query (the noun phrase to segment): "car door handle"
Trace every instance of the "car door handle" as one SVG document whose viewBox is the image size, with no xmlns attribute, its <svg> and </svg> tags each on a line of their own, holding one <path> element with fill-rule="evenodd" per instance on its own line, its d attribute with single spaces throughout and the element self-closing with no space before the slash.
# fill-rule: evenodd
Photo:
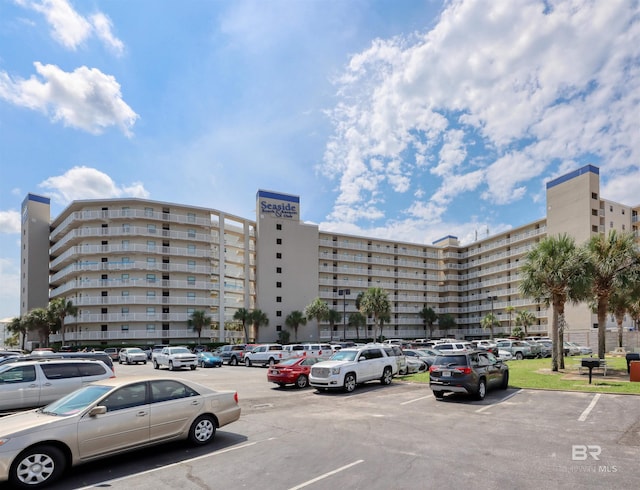
<svg viewBox="0 0 640 490">
<path fill-rule="evenodd" d="M 147 415 L 147 411 L 140 411 L 138 412 L 137 412 L 136 416 L 138 417 L 142 417 Z"/>
<path fill-rule="evenodd" d="M 195 400 L 191 402 L 191 405 L 198 405 L 201 403 L 197 400 Z"/>
<path fill-rule="evenodd" d="M 53 385 L 49 382 L 45 383 L 44 382 L 44 386 L 51 386 Z M 33 386 L 35 386 L 34 384 Z"/>
<path fill-rule="evenodd" d="M 36 388 L 37 386 L 37 384 L 31 384 L 27 386 L 30 388 Z"/>
</svg>

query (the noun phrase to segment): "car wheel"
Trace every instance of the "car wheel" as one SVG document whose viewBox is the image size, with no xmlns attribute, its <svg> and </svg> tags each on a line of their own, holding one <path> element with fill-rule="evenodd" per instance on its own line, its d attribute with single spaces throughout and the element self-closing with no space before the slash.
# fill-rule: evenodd
<svg viewBox="0 0 640 490">
<path fill-rule="evenodd" d="M 146 359 L 144 362 L 143 360 L 143 364 L 146 365 L 147 363 Z"/>
<path fill-rule="evenodd" d="M 438 400 L 442 400 L 444 397 L 444 392 L 440 391 L 433 391 L 434 397 Z"/>
<path fill-rule="evenodd" d="M 476 397 L 478 400 L 482 400 L 485 398 L 486 394 L 486 382 L 484 378 L 482 378 L 478 383 L 477 391 L 476 393 Z"/>
<path fill-rule="evenodd" d="M 158 365 L 157 360 L 156 362 L 154 359 L 153 364 L 154 369 L 159 369 L 159 363 Z"/>
<path fill-rule="evenodd" d="M 189 431 L 189 440 L 196 445 L 204 445 L 212 441 L 215 435 L 216 427 L 214 420 L 209 416 L 204 415 L 197 418 L 193 423 Z"/>
<path fill-rule="evenodd" d="M 274 358 L 270 358 L 268 362 L 268 366 L 271 367 L 275 364 L 275 360 Z"/>
<path fill-rule="evenodd" d="M 204 362 L 202 362 L 204 361 L 200 362 L 200 364 L 199 364 L 201 368 L 204 368 Z"/>
<path fill-rule="evenodd" d="M 122 359 L 118 359 L 119 364 L 122 364 L 123 363 Z"/>
<path fill-rule="evenodd" d="M 172 361 L 169 361 L 168 365 L 168 369 L 171 371 L 175 370 L 174 369 L 174 366 Z"/>
<path fill-rule="evenodd" d="M 507 371 L 505 371 L 503 375 L 501 385 L 501 389 L 505 389 L 505 391 L 508 387 L 509 377 L 509 372 Z"/>
<path fill-rule="evenodd" d="M 348 393 L 352 392 L 355 390 L 356 386 L 356 377 L 354 373 L 349 373 L 345 375 L 344 382 L 344 391 Z"/>
<path fill-rule="evenodd" d="M 252 364 L 250 359 L 246 358 L 244 362 L 246 367 L 251 367 Z"/>
<path fill-rule="evenodd" d="M 129 365 L 131 364 L 131 362 L 129 358 L 126 359 L 126 364 Z"/>
<path fill-rule="evenodd" d="M 236 366 L 238 365 L 238 359 L 236 357 L 232 357 L 229 361 L 229 365 Z"/>
<path fill-rule="evenodd" d="M 515 354 L 515 358 L 518 360 L 523 360 L 523 356 L 522 352 L 518 352 Z"/>
<path fill-rule="evenodd" d="M 307 387 L 308 385 L 308 379 L 306 375 L 303 374 L 299 376 L 296 381 L 296 387 L 301 389 Z"/>
<path fill-rule="evenodd" d="M 11 467 L 9 478 L 14 487 L 25 488 L 35 488 L 49 484 L 60 477 L 64 471 L 66 465 L 66 461 L 62 452 L 56 447 L 43 445 L 30 448 L 17 457 Z"/>
<path fill-rule="evenodd" d="M 192 370 L 196 370 L 197 366 L 195 365 L 191 365 L 190 368 Z"/>
<path fill-rule="evenodd" d="M 383 374 L 380 380 L 382 385 L 387 385 L 391 384 L 393 375 L 392 372 L 391 368 L 387 367 L 384 368 Z"/>
</svg>

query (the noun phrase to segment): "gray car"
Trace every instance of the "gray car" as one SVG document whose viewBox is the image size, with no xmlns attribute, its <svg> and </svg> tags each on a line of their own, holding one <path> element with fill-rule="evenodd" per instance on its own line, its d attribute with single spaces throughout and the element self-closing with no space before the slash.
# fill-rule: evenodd
<svg viewBox="0 0 640 490">
<path fill-rule="evenodd" d="M 444 354 L 437 357 L 430 369 L 430 387 L 436 399 L 442 400 L 446 392 L 469 394 L 480 400 L 484 399 L 488 388 L 496 388 L 507 389 L 509 380 L 509 370 L 508 365 L 487 351 L 471 351 L 467 352 Z"/>
</svg>

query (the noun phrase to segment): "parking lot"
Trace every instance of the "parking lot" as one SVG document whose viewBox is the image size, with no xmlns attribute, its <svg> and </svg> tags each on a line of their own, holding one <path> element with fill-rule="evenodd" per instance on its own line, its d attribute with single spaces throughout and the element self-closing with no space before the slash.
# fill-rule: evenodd
<svg viewBox="0 0 640 490">
<path fill-rule="evenodd" d="M 311 489 L 320 490 L 341 488 L 394 489 L 436 488 L 638 488 L 640 484 L 640 413 L 638 397 L 524 390 L 491 391 L 481 403 L 462 397 L 448 397 L 443 401 L 436 401 L 427 385 L 398 382 L 386 387 L 374 382 L 357 388 L 352 394 L 318 392 L 313 389 L 280 388 L 266 382 L 266 368 L 225 367 L 176 372 L 156 371 L 149 365 L 116 365 L 116 375 L 146 374 L 187 378 L 218 389 L 237 389 L 243 412 L 240 421 L 220 429 L 213 444 L 196 449 L 185 443 L 170 444 L 80 466 L 53 488 L 218 489 L 222 488 Z"/>
</svg>

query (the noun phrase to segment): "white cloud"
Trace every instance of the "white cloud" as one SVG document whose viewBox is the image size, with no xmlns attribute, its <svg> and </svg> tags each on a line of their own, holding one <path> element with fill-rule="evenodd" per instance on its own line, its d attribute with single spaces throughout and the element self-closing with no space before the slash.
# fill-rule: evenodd
<svg viewBox="0 0 640 490">
<path fill-rule="evenodd" d="M 74 200 L 126 197 L 148 198 L 149 194 L 141 183 L 134 183 L 130 185 L 117 185 L 110 176 L 94 168 L 81 166 L 72 168 L 62 175 L 51 177 L 39 184 L 40 188 L 46 189 L 47 193 L 51 195 L 53 200 L 62 204 L 66 204 Z"/>
<path fill-rule="evenodd" d="M 627 173 L 612 176 L 607 178 L 606 182 L 601 183 L 600 193 L 603 198 L 625 204 L 633 207 L 640 205 L 640 197 L 638 193 L 637 185 L 629 185 L 630 182 L 636 183 L 640 182 L 640 170 L 637 168 Z"/>
<path fill-rule="evenodd" d="M 595 154 L 599 167 L 622 173 L 640 160 L 640 140 L 637 136 L 640 107 L 640 3 L 621 0 L 603 2 L 540 0 L 478 2 L 455 0 L 447 3 L 436 25 L 426 33 L 372 42 L 369 48 L 352 56 L 337 84 L 338 103 L 330 113 L 335 132 L 327 145 L 321 171 L 338 182 L 338 204 L 329 217 L 332 221 L 347 213 L 334 211 L 350 202 L 349 222 L 353 225 L 371 218 L 370 202 L 392 201 L 392 194 L 424 192 L 420 202 L 411 206 L 409 211 L 419 215 L 439 209 L 466 191 L 482 188 L 482 198 L 502 206 L 528 195 L 534 202 L 539 196 L 540 181 L 568 162 L 582 162 Z M 477 154 L 489 155 L 479 161 Z M 430 197 L 427 189 L 435 189 Z"/>
<path fill-rule="evenodd" d="M 20 213 L 17 211 L 10 210 L 8 211 L 0 211 L 0 233 L 4 233 L 11 234 L 20 233 L 21 228 Z"/>
<path fill-rule="evenodd" d="M 19 298 L 20 289 L 16 286 L 20 284 L 20 275 L 18 266 L 16 262 L 9 259 L 0 257 L 0 311 L 15 312 L 12 316 L 18 316 L 20 303 Z"/>
<path fill-rule="evenodd" d="M 34 76 L 26 80 L 12 80 L 6 72 L 0 72 L 0 97 L 16 105 L 49 114 L 54 121 L 61 121 L 66 125 L 99 135 L 106 127 L 117 126 L 127 136 L 131 135 L 131 129 L 138 116 L 123 100 L 119 85 L 113 76 L 107 75 L 95 68 L 80 67 L 70 73 L 65 72 L 55 65 L 44 65 L 39 62 L 34 62 L 36 70 L 44 82 Z"/>
<path fill-rule="evenodd" d="M 94 34 L 99 39 L 118 55 L 122 54 L 124 47 L 123 42 L 113 35 L 111 20 L 104 14 L 99 12 L 87 18 L 78 13 L 67 0 L 44 0 L 40 1 L 30 0 L 20 0 L 16 3 L 33 10 L 43 15 L 50 27 L 52 38 L 70 50 L 75 50 Z"/>
</svg>

